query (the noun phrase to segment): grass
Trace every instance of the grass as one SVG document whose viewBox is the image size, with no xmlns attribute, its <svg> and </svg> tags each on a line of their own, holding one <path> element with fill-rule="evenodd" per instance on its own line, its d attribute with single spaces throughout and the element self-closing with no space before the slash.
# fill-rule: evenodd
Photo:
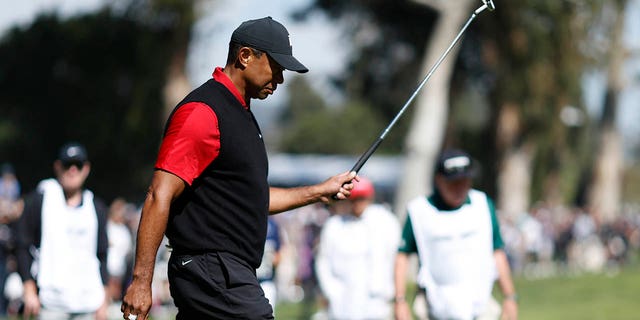
<svg viewBox="0 0 640 320">
<path fill-rule="evenodd" d="M 617 320 L 634 319 L 640 319 L 640 267 L 629 267 L 614 275 L 596 274 L 588 274 L 572 277 L 567 276 L 537 280 L 515 279 L 520 298 L 520 319 L 525 320 L 529 319 L 550 320 L 560 319 L 603 320 L 613 319 Z"/>
<path fill-rule="evenodd" d="M 629 266 L 614 274 L 584 274 L 576 276 L 559 276 L 545 279 L 533 280 L 522 278 L 516 278 L 515 282 L 519 296 L 519 320 L 623 320 L 640 319 L 640 266 Z M 315 308 L 311 311 L 305 311 L 304 306 L 300 304 L 281 303 L 276 310 L 276 319 L 309 319 L 309 315 Z"/>
</svg>

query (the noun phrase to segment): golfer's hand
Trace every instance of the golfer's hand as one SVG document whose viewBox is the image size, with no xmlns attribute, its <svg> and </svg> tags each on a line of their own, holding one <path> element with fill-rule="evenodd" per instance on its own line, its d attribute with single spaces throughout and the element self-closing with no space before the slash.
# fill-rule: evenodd
<svg viewBox="0 0 640 320">
<path fill-rule="evenodd" d="M 134 280 L 127 290 L 122 303 L 121 310 L 123 313 L 123 318 L 128 320 L 130 315 L 136 315 L 138 320 L 145 320 L 148 318 L 148 314 L 152 305 L 152 297 L 150 284 L 143 284 Z"/>
<path fill-rule="evenodd" d="M 333 200 L 343 200 L 349 198 L 350 192 L 354 187 L 353 180 L 359 181 L 358 180 L 356 172 L 346 172 L 341 174 L 334 176 L 328 179 L 321 184 L 324 191 L 321 193 L 325 195 L 321 199 L 322 202 L 327 203 Z"/>
</svg>

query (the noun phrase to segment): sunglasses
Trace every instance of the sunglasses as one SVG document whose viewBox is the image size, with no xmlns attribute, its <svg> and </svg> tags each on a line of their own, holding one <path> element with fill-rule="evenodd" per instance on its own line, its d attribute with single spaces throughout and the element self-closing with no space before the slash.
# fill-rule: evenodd
<svg viewBox="0 0 640 320">
<path fill-rule="evenodd" d="M 69 161 L 67 162 L 62 162 L 62 166 L 64 169 L 65 170 L 69 170 L 70 168 L 75 166 L 78 170 L 80 170 L 84 167 L 85 163 L 81 161 Z"/>
</svg>

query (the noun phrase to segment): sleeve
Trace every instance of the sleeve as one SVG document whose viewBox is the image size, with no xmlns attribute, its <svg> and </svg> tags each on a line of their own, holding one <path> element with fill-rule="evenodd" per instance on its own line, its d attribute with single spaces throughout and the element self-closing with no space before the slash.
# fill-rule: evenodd
<svg viewBox="0 0 640 320">
<path fill-rule="evenodd" d="M 505 246 L 501 235 L 500 228 L 495 208 L 494 202 L 487 195 L 487 200 L 491 217 L 492 226 L 493 234 L 493 249 L 496 250 L 501 249 Z"/>
<path fill-rule="evenodd" d="M 106 231 L 108 209 L 104 203 L 98 199 L 94 199 L 94 204 L 98 220 L 98 231 L 97 252 L 97 256 L 99 260 L 100 264 L 100 272 L 103 285 L 106 285 L 108 281 L 107 259 L 108 249 L 109 244 L 108 241 L 107 229 Z"/>
<path fill-rule="evenodd" d="M 179 177 L 190 185 L 218 155 L 220 150 L 220 134 L 217 116 L 209 106 L 200 102 L 190 102 L 179 107 L 171 117 L 161 145 L 155 168 L 161 170 L 169 172 Z"/>
<path fill-rule="evenodd" d="M 22 214 L 17 222 L 16 248 L 17 268 L 20 275 L 23 281 L 31 280 L 35 280 L 31 273 L 31 269 L 34 259 L 31 251 L 40 247 L 41 235 L 41 211 L 43 198 L 43 194 L 35 191 L 25 197 L 25 206 Z"/>
<path fill-rule="evenodd" d="M 402 231 L 400 245 L 398 249 L 399 252 L 410 254 L 411 253 L 417 253 L 417 246 L 411 222 L 410 215 L 407 213 L 406 219 Z"/>
</svg>

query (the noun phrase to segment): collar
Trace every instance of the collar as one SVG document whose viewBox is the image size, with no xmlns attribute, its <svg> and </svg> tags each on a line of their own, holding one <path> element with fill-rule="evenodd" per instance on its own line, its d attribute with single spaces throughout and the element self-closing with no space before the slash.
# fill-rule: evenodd
<svg viewBox="0 0 640 320">
<path fill-rule="evenodd" d="M 249 104 L 245 101 L 243 97 L 235 86 L 231 79 L 224 73 L 222 67 L 216 67 L 212 75 L 213 79 L 218 82 L 224 85 L 234 96 L 241 104 L 245 109 L 249 110 L 250 108 Z"/>
</svg>

